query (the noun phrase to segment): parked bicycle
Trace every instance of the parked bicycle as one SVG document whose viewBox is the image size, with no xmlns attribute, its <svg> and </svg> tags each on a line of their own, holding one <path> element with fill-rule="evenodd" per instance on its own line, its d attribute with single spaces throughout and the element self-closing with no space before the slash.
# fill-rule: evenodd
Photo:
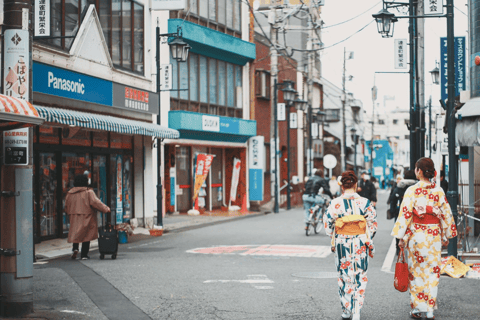
<svg viewBox="0 0 480 320">
<path fill-rule="evenodd" d="M 329 204 L 331 199 L 327 196 L 322 194 L 321 196 L 323 197 L 325 201 L 321 204 L 317 204 L 310 209 L 310 213 L 309 220 L 307 224 L 306 232 L 306 236 L 308 236 L 312 233 L 312 229 L 315 234 L 318 234 L 321 230 L 323 226 L 323 217 Z"/>
</svg>

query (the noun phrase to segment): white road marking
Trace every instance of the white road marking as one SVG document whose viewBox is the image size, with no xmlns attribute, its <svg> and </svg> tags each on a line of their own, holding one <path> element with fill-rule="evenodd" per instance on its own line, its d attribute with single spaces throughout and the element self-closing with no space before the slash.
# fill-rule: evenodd
<svg viewBox="0 0 480 320">
<path fill-rule="evenodd" d="M 224 254 L 228 255 L 257 256 L 266 256 L 289 257 L 325 258 L 331 254 L 330 246 L 299 245 L 272 245 L 266 244 L 264 245 L 245 245 L 223 246 L 197 248 L 185 251 L 188 253 L 203 254 L 212 254 L 217 255 Z"/>
<path fill-rule="evenodd" d="M 40 261 L 32 263 L 35 265 L 39 265 L 46 264 L 49 262 L 47 261 Z"/>
<path fill-rule="evenodd" d="M 140 247 L 147 246 L 155 244 L 162 242 L 164 241 L 162 240 L 156 240 L 158 241 L 154 241 L 138 245 L 132 246 L 130 246 L 126 249 L 131 249 Z"/>
<path fill-rule="evenodd" d="M 396 254 L 396 242 L 395 238 L 393 238 L 390 246 L 384 261 L 381 271 L 388 273 L 394 273 L 391 271 L 391 267 Z"/>
<path fill-rule="evenodd" d="M 254 288 L 263 290 L 270 289 L 274 289 L 274 287 L 270 286 L 258 286 L 253 284 L 272 284 L 275 282 L 269 279 L 268 279 L 266 275 L 247 275 L 248 279 L 244 280 L 207 280 L 202 283 L 242 283 L 249 284 L 253 285 Z"/>
<path fill-rule="evenodd" d="M 87 315 L 87 313 L 77 311 L 71 310 L 61 310 L 59 311 L 65 313 L 69 313 L 78 314 Z"/>
</svg>

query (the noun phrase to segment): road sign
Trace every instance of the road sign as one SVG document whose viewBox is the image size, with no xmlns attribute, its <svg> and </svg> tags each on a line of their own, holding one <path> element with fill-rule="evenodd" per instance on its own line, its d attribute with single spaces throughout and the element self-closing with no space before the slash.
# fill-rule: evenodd
<svg viewBox="0 0 480 320">
<path fill-rule="evenodd" d="M 332 154 L 328 154 L 324 156 L 323 160 L 323 164 L 325 168 L 330 169 L 334 169 L 337 164 L 337 159 Z"/>
</svg>

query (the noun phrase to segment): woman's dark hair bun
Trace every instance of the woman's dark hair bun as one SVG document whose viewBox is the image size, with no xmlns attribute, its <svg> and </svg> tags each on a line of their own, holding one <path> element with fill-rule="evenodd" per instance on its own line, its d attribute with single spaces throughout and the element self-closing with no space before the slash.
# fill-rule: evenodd
<svg viewBox="0 0 480 320">
<path fill-rule="evenodd" d="M 416 163 L 415 167 L 421 170 L 422 171 L 425 178 L 430 179 L 434 177 L 435 175 L 435 169 L 433 161 L 429 158 L 424 157 L 419 159 Z"/>
<path fill-rule="evenodd" d="M 349 170 L 342 173 L 341 178 L 340 180 L 343 188 L 345 189 L 349 189 L 351 188 L 357 183 L 358 179 L 354 172 L 350 170 Z"/>
</svg>

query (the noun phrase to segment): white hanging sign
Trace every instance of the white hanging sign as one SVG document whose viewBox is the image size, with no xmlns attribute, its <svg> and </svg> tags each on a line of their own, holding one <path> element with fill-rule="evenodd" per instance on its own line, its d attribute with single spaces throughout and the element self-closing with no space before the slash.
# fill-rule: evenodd
<svg viewBox="0 0 480 320">
<path fill-rule="evenodd" d="M 424 14 L 427 15 L 442 15 L 443 13 L 443 0 L 424 0 Z"/>
<path fill-rule="evenodd" d="M 298 126 L 297 121 L 297 114 L 295 111 L 294 113 L 290 113 L 290 129 L 297 129 Z"/>
<path fill-rule="evenodd" d="M 286 119 L 285 103 L 278 103 L 277 106 L 277 121 L 285 121 Z"/>
<path fill-rule="evenodd" d="M 161 91 L 167 91 L 172 89 L 172 64 L 164 64 L 162 65 L 161 66 L 161 78 L 160 76 L 161 82 Z"/>
<path fill-rule="evenodd" d="M 312 123 L 311 126 L 311 134 L 312 138 L 318 138 L 318 124 L 316 123 Z"/>
<path fill-rule="evenodd" d="M 395 69 L 406 69 L 407 67 L 406 57 L 405 53 L 406 53 L 407 40 L 405 39 L 395 39 L 394 45 L 395 63 Z"/>
<path fill-rule="evenodd" d="M 35 10 L 34 31 L 34 36 L 50 36 L 50 0 L 35 0 Z"/>
</svg>

